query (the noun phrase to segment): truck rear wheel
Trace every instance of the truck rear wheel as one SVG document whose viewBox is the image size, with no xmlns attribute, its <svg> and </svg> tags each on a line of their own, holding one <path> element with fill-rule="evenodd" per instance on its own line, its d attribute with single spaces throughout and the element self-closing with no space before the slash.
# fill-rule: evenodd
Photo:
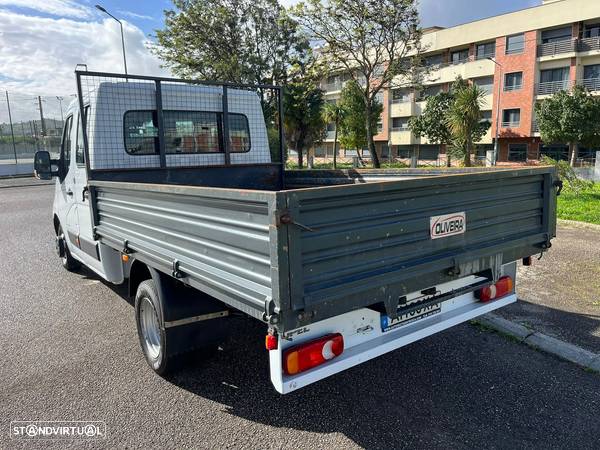
<svg viewBox="0 0 600 450">
<path fill-rule="evenodd" d="M 138 287 L 135 299 L 135 310 L 137 329 L 141 347 L 147 362 L 154 371 L 160 375 L 165 374 L 174 369 L 175 363 L 174 358 L 175 354 L 172 350 L 172 344 L 169 340 L 168 333 L 164 326 L 164 319 L 163 310 L 157 290 L 153 280 L 149 279 L 142 282 Z"/>
</svg>

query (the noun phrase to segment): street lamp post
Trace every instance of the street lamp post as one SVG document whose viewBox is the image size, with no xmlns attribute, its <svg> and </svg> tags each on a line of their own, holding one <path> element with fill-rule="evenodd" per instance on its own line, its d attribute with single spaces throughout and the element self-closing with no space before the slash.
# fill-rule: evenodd
<svg viewBox="0 0 600 450">
<path fill-rule="evenodd" d="M 121 21 L 111 14 L 103 7 L 102 6 L 97 4 L 95 7 L 102 12 L 106 14 L 112 18 L 119 23 L 120 27 L 122 44 L 123 57 L 124 65 L 125 75 L 127 75 L 127 65 L 126 58 L 125 43 L 124 39 L 123 26 Z"/>
<path fill-rule="evenodd" d="M 503 79 L 503 68 L 502 64 L 498 63 L 493 57 L 488 57 L 488 59 L 498 66 L 500 69 L 500 78 L 498 82 L 497 111 L 496 112 L 496 125 L 495 134 L 494 149 L 492 161 L 492 165 L 496 165 L 498 159 L 499 145 L 499 129 L 500 105 L 501 96 Z"/>
</svg>

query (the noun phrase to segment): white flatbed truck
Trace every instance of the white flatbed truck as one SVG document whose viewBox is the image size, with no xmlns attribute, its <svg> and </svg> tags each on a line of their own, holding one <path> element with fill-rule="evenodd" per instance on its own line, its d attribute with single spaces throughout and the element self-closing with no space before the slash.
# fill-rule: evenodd
<svg viewBox="0 0 600 450">
<path fill-rule="evenodd" d="M 151 368 L 162 375 L 193 350 L 211 344 L 226 327 L 230 311 L 240 311 L 264 323 L 272 384 L 280 394 L 289 392 L 516 301 L 516 263 L 548 250 L 556 231 L 556 197 L 560 184 L 553 167 L 443 171 L 410 170 L 286 171 L 283 161 L 282 105 L 280 88 L 272 86 L 239 86 L 161 78 L 76 71 L 78 99 L 68 108 L 60 158 L 52 161 L 46 151 L 35 155 L 35 171 L 39 178 L 56 177 L 53 217 L 57 252 L 68 271 L 84 265 L 111 283 L 128 283 L 130 296 L 135 297 L 135 312 L 141 348 Z"/>
</svg>

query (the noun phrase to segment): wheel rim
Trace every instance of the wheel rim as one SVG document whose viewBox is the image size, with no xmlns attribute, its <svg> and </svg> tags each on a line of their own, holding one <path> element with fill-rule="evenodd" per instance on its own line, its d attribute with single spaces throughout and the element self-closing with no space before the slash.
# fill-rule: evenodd
<svg viewBox="0 0 600 450">
<path fill-rule="evenodd" d="M 160 329 L 158 315 L 151 301 L 147 297 L 141 298 L 140 309 L 140 326 L 145 350 L 148 356 L 153 360 L 157 359 L 160 353 L 161 346 L 160 341 Z"/>
<path fill-rule="evenodd" d="M 67 251 L 65 235 L 60 228 L 56 241 L 56 251 L 60 258 L 64 265 L 67 261 Z M 62 247 L 62 257 L 61 254 L 61 245 Z"/>
</svg>

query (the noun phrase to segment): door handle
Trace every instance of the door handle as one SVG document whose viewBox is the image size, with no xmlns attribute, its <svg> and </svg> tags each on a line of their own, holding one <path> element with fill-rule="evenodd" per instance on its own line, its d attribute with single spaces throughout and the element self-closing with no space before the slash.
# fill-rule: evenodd
<svg viewBox="0 0 600 450">
<path fill-rule="evenodd" d="M 67 195 L 69 196 L 73 196 L 73 191 L 70 189 L 69 188 L 66 192 Z"/>
</svg>

